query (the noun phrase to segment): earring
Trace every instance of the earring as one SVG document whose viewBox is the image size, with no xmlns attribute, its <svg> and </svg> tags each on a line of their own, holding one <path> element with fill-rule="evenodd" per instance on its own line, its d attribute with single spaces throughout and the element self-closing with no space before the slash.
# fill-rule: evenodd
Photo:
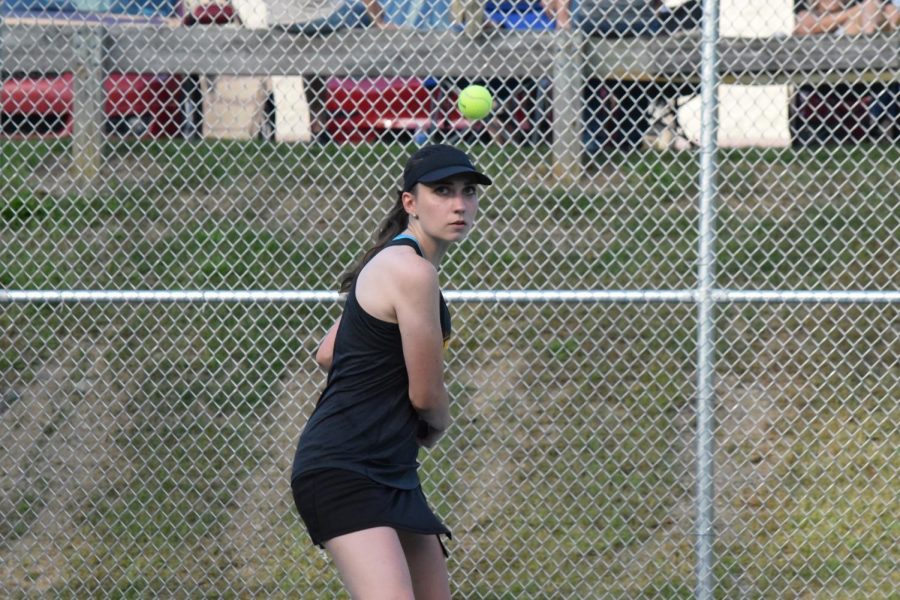
<svg viewBox="0 0 900 600">
<path fill-rule="evenodd" d="M 417 214 L 412 214 L 413 219 L 418 220 L 418 218 Z"/>
</svg>

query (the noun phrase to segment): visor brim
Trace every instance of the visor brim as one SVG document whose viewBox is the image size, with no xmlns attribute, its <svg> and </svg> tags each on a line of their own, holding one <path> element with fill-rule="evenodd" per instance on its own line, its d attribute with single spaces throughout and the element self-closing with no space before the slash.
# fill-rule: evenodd
<svg viewBox="0 0 900 600">
<path fill-rule="evenodd" d="M 469 167 L 461 165 L 454 165 L 445 167 L 429 172 L 418 179 L 418 182 L 425 183 L 432 183 L 444 180 L 456 175 L 464 174 L 472 176 L 473 180 L 477 183 L 483 185 L 492 185 L 492 180 L 487 176 Z"/>
</svg>

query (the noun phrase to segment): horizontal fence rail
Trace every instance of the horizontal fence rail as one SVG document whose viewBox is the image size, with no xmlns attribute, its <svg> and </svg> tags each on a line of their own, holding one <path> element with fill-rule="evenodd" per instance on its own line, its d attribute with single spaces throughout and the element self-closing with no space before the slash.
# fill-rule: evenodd
<svg viewBox="0 0 900 600">
<path fill-rule="evenodd" d="M 287 36 L 280 32 L 227 28 L 97 26 L 93 27 L 0 25 L 0 52 L 4 71 L 62 71 L 74 68 L 82 60 L 77 52 L 86 36 L 99 40 L 105 70 L 234 75 L 306 75 L 313 74 L 454 76 L 476 78 L 488 73 L 502 77 L 538 77 L 551 74 L 553 54 L 568 47 L 568 35 L 552 32 L 502 32 L 474 37 L 454 32 L 376 31 L 340 32 L 328 37 Z M 864 38 L 811 36 L 794 38 L 722 39 L 717 43 L 718 71 L 723 74 L 782 77 L 788 75 L 800 81 L 827 65 L 829 73 L 877 73 L 881 76 L 895 76 L 900 67 L 900 34 L 893 32 Z M 662 39 L 650 39 L 636 45 L 632 40 L 584 39 L 581 59 L 587 72 L 613 77 L 651 77 L 655 75 L 680 75 L 699 78 L 701 40 L 699 33 Z M 579 61 L 578 54 L 568 54 L 569 59 Z M 391 49 L 403 46 L 402 54 Z"/>
</svg>

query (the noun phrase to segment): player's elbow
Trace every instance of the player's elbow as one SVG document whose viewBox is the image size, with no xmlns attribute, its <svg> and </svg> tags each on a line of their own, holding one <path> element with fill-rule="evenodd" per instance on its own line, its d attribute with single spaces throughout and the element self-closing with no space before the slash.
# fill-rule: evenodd
<svg viewBox="0 0 900 600">
<path fill-rule="evenodd" d="M 315 361 L 321 368 L 325 370 L 329 370 L 331 366 L 333 357 L 331 352 L 320 346 L 317 351 L 315 357 Z"/>
<path fill-rule="evenodd" d="M 426 411 L 441 410 L 447 405 L 448 399 L 448 394 L 442 382 L 438 385 L 411 385 L 409 391 L 410 402 L 417 411 Z"/>
<path fill-rule="evenodd" d="M 432 428 L 440 431 L 444 431 L 450 426 L 449 397 L 445 388 L 442 384 L 439 388 L 435 388 L 431 390 L 422 390 L 417 392 L 411 388 L 410 399 L 420 419 L 424 421 Z"/>
</svg>

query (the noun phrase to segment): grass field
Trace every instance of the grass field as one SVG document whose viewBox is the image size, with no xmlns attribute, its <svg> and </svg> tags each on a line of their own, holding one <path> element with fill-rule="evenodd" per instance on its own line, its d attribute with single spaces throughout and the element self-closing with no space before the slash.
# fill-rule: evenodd
<svg viewBox="0 0 900 600">
<path fill-rule="evenodd" d="M 339 589 L 322 556 L 312 549 L 289 502 L 286 478 L 297 434 L 323 380 L 307 358 L 338 307 L 311 305 L 133 305 L 6 305 L 0 312 L 4 412 L 0 412 L 0 461 L 6 474 L 0 498 L 0 591 L 16 595 L 44 590 L 64 597 L 149 595 L 241 597 Z M 460 598 L 688 598 L 693 594 L 695 315 L 692 305 L 458 305 L 452 306 L 455 332 L 448 368 L 457 422 L 451 438 L 424 458 L 423 476 L 429 497 L 454 531 L 451 566 Z M 899 509 L 893 484 L 899 469 L 895 306 L 727 305 L 717 313 L 717 596 L 724 598 L 815 597 L 890 598 L 897 586 Z M 107 149 L 104 183 L 90 193 L 77 193 L 60 165 L 66 143 L 3 142 L 0 285 L 14 289 L 328 289 L 364 244 L 393 189 L 388 183 L 408 149 L 397 144 L 359 148 L 238 143 L 122 142 Z M 471 148 L 498 183 L 483 200 L 479 230 L 453 253 L 441 274 L 446 288 L 684 289 L 695 285 L 697 166 L 691 153 L 631 153 L 591 164 L 576 188 L 555 187 L 547 176 L 547 149 Z M 898 146 L 722 152 L 717 229 L 718 286 L 739 289 L 897 289 Z"/>
</svg>

